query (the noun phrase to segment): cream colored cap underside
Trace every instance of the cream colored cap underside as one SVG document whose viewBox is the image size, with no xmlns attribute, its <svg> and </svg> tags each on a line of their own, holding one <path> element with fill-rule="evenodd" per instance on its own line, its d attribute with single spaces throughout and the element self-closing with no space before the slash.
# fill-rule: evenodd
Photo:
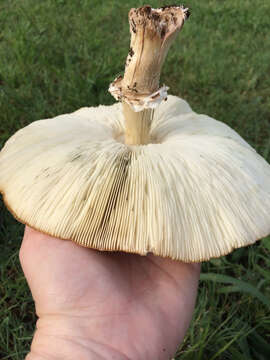
<svg viewBox="0 0 270 360">
<path fill-rule="evenodd" d="M 20 221 L 48 234 L 65 239 L 71 239 L 81 245 L 102 250 L 120 250 L 142 254 L 152 253 L 188 262 L 205 260 L 225 254 L 236 248 L 250 244 L 270 233 L 270 166 L 235 132 L 226 125 L 207 116 L 194 113 L 185 101 L 170 95 L 167 100 L 156 110 L 151 130 L 152 144 L 141 146 L 128 146 L 122 143 L 124 123 L 120 104 L 81 109 L 71 114 L 61 115 L 52 119 L 36 121 L 18 132 L 8 141 L 0 154 L 0 189 L 8 206 Z"/>
</svg>

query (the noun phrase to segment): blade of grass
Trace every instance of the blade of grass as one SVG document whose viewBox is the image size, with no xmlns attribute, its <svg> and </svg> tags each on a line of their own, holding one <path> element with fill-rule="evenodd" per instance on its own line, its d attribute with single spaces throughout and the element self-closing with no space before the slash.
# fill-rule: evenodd
<svg viewBox="0 0 270 360">
<path fill-rule="evenodd" d="M 257 289 L 257 288 L 250 284 L 241 280 L 233 278 L 233 277 L 225 275 L 220 274 L 208 273 L 204 273 L 206 274 L 201 274 L 200 279 L 202 281 L 211 281 L 219 283 L 226 283 L 235 285 L 235 287 L 238 287 L 238 291 L 247 293 L 261 301 L 264 305 L 270 308 L 270 300 Z"/>
</svg>

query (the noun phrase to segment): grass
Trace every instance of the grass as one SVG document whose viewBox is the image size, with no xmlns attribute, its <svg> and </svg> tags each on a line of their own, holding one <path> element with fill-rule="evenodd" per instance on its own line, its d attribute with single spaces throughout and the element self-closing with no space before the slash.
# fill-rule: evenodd
<svg viewBox="0 0 270 360">
<path fill-rule="evenodd" d="M 142 5 L 143 1 L 91 0 L 43 0 L 5 0 L 0 3 L 0 109 L 0 147 L 16 130 L 37 119 L 50 117 L 86 106 L 114 103 L 113 99 L 107 91 L 108 85 L 116 75 L 122 72 L 129 45 L 127 14 L 130 7 Z M 170 92 L 186 99 L 197 112 L 206 113 L 230 125 L 254 147 L 266 159 L 270 160 L 270 51 L 269 25 L 270 3 L 265 0 L 203 0 L 190 0 L 188 4 L 192 10 L 192 16 L 170 52 L 161 79 L 171 88 Z M 265 239 L 250 247 L 236 250 L 230 255 L 204 263 L 196 308 L 191 326 L 185 340 L 176 354 L 176 359 L 199 360 L 229 359 L 238 360 L 265 360 L 270 358 L 270 248 L 269 239 Z M 18 251 L 24 227 L 14 220 L 0 202 L 0 359 L 19 360 L 23 359 L 29 348 L 35 323 L 35 316 L 33 303 L 18 261 Z M 150 1 L 153 7 L 164 5 L 165 1 Z"/>
</svg>

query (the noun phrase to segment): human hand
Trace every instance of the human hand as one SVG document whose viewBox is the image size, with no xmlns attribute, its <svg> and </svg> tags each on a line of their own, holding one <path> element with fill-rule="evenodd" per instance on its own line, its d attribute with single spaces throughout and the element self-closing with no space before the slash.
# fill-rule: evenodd
<svg viewBox="0 0 270 360">
<path fill-rule="evenodd" d="M 170 359 L 183 339 L 191 319 L 196 297 L 200 266 L 199 264 L 188 264 L 150 255 L 143 256 L 118 252 L 102 252 L 81 247 L 70 241 L 61 240 L 45 235 L 26 227 L 25 233 L 20 253 L 20 261 L 34 299 L 38 317 L 37 328 L 27 360 L 57 359 L 74 360 L 98 359 L 135 360 Z"/>
</svg>

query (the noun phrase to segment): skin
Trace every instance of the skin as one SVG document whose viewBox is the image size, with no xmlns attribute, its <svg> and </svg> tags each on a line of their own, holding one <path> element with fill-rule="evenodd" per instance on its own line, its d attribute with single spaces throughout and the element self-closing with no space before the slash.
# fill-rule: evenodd
<svg viewBox="0 0 270 360">
<path fill-rule="evenodd" d="M 94 360 L 98 359 L 133 360 L 163 360 L 172 358 L 179 344 L 183 339 L 190 322 L 195 303 L 200 269 L 200 264 L 188 264 L 150 255 L 145 257 L 133 254 L 102 252 L 81 247 L 70 241 L 59 240 L 26 227 L 25 233 L 20 252 L 20 261 L 34 299 L 38 318 L 36 329 L 30 352 L 26 358 L 27 360 L 60 359 Z"/>
</svg>

